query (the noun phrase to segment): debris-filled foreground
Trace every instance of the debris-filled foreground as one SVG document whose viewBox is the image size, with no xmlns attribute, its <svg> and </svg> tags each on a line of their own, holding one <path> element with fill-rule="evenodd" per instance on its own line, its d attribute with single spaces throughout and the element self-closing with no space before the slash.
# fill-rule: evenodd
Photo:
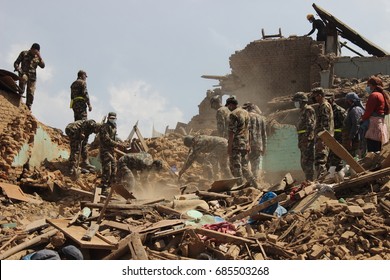
<svg viewBox="0 0 390 280">
<path fill-rule="evenodd" d="M 142 186 L 134 194 L 136 199 L 125 199 L 116 193 L 108 200 L 95 191 L 98 179 L 96 174 L 81 174 L 77 181 L 73 181 L 68 175 L 66 160 L 45 163 L 42 167 L 23 171 L 19 178 L 12 178 L 3 173 L 0 185 L 2 189 L 1 204 L 0 259 L 17 259 L 43 248 L 56 248 L 65 244 L 73 244 L 81 249 L 85 259 L 233 259 L 248 260 L 277 259 L 390 259 L 390 241 L 388 237 L 390 226 L 390 185 L 387 178 L 390 172 L 387 168 L 365 172 L 354 178 L 347 178 L 343 183 L 335 184 L 331 179 L 326 182 L 298 183 L 288 173 L 276 187 L 262 183 L 262 191 L 246 185 L 237 186 L 234 179 L 211 182 L 202 177 L 202 163 L 197 163 L 179 182 L 171 167 L 185 161 L 187 150 L 182 144 L 182 135 L 171 134 L 162 138 L 146 140 L 153 156 L 164 160 L 166 167 L 163 172 L 152 176 L 150 183 Z M 267 191 L 272 191 L 271 199 L 259 202 Z M 370 164 L 381 162 L 380 158 L 370 160 Z M 88 209 L 90 216 L 81 215 Z M 282 216 L 270 215 L 274 211 Z"/>
</svg>

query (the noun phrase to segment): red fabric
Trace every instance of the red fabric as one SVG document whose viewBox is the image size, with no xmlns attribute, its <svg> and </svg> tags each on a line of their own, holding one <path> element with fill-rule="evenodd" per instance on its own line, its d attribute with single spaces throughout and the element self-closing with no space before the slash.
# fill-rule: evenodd
<svg viewBox="0 0 390 280">
<path fill-rule="evenodd" d="M 366 105 L 365 112 L 362 117 L 362 121 L 369 119 L 369 118 L 374 112 L 378 114 L 379 115 L 384 115 L 385 111 L 384 112 L 385 106 L 385 102 L 383 94 L 379 92 L 375 91 L 369 95 Z"/>
<path fill-rule="evenodd" d="M 227 234 L 235 235 L 236 233 L 236 229 L 235 225 L 228 222 L 219 222 L 221 223 L 211 224 L 207 224 L 203 226 L 202 227 L 202 228 L 212 230 L 219 232 L 221 232 Z M 201 240 L 206 240 L 211 239 L 206 236 L 200 235 L 199 235 Z M 212 240 L 214 240 L 213 238 Z"/>
</svg>

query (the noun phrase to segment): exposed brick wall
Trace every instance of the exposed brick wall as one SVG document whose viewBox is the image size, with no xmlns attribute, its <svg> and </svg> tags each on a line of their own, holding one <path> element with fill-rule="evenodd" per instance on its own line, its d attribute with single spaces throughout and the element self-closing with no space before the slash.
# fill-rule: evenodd
<svg viewBox="0 0 390 280">
<path fill-rule="evenodd" d="M 1 114 L 0 123 L 0 134 L 6 128 L 7 124 L 11 123 L 18 115 L 22 113 L 22 112 L 19 108 L 20 102 L 21 104 L 20 97 L 15 94 L 6 92 L 2 90 L 0 90 L 0 110 Z"/>
<path fill-rule="evenodd" d="M 293 37 L 289 38 L 266 40 L 260 40 L 252 42 L 243 49 L 230 56 L 230 65 L 232 72 L 245 86 L 237 89 L 233 92 L 238 98 L 241 104 L 247 101 L 250 101 L 258 105 L 265 113 L 269 113 L 266 107 L 268 101 L 275 97 L 280 96 L 291 95 L 298 91 L 309 91 L 315 82 L 320 83 L 320 76 L 319 72 L 324 69 L 329 69 L 329 59 L 323 55 L 323 44 L 315 41 L 307 37 Z"/>
</svg>

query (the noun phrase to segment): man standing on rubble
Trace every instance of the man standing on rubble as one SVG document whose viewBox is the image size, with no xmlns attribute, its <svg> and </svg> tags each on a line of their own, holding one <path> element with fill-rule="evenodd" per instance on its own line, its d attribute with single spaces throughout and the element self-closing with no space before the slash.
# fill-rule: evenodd
<svg viewBox="0 0 390 280">
<path fill-rule="evenodd" d="M 315 111 L 313 107 L 308 104 L 308 97 L 302 92 L 297 92 L 293 97 L 292 101 L 294 101 L 294 106 L 299 109 L 299 119 L 296 125 L 297 132 L 298 136 L 298 148 L 300 149 L 301 155 L 300 161 L 302 169 L 305 175 L 305 179 L 309 181 L 313 181 L 314 177 L 314 144 L 315 136 L 314 138 L 315 118 Z"/>
<path fill-rule="evenodd" d="M 100 187 L 102 190 L 102 194 L 108 194 L 108 188 L 115 182 L 116 170 L 116 161 L 114 149 L 118 147 L 124 148 L 122 144 L 117 141 L 116 133 L 117 135 L 116 116 L 117 116 L 115 112 L 109 112 L 106 123 L 103 123 L 99 132 L 99 146 L 100 158 L 102 166 L 102 172 L 101 183 Z"/>
<path fill-rule="evenodd" d="M 251 170 L 256 180 L 259 179 L 260 168 L 261 158 L 265 153 L 266 149 L 267 136 L 266 131 L 266 119 L 261 115 L 257 111 L 254 104 L 248 102 L 242 106 L 247 112 L 248 110 L 250 120 L 249 125 L 249 136 L 250 150 L 248 156 L 249 161 L 251 165 Z"/>
<path fill-rule="evenodd" d="M 231 112 L 229 120 L 228 156 L 229 155 L 231 173 L 236 177 L 240 178 L 238 184 L 243 184 L 243 175 L 249 183 L 255 188 L 259 188 L 259 187 L 252 173 L 248 167 L 248 153 L 250 149 L 249 136 L 249 121 L 250 123 L 249 113 L 245 110 L 238 106 L 238 100 L 234 97 L 229 97 L 226 101 L 225 107 L 226 105 Z"/>
<path fill-rule="evenodd" d="M 154 160 L 150 154 L 146 152 L 140 152 L 138 153 L 129 153 L 121 157 L 118 161 L 118 176 L 117 174 L 118 181 L 128 192 L 133 193 L 135 189 L 135 177 L 138 177 L 138 173 L 140 171 L 139 178 L 142 183 L 149 183 L 149 175 L 151 171 L 160 171 L 163 166 L 161 160 Z"/>
<path fill-rule="evenodd" d="M 325 23 L 321 20 L 319 19 L 315 19 L 314 15 L 313 14 L 309 14 L 307 15 L 307 19 L 311 24 L 312 22 L 312 27 L 311 31 L 307 34 L 304 36 L 309 36 L 315 32 L 317 29 L 317 35 L 316 40 L 318 41 L 322 41 L 326 42 L 327 33 L 326 32 L 326 27 Z"/>
<path fill-rule="evenodd" d="M 79 70 L 77 76 L 77 80 L 72 83 L 70 87 L 71 89 L 71 97 L 70 108 L 72 108 L 74 112 L 74 120 L 76 121 L 78 120 L 87 119 L 87 106 L 89 111 L 92 111 L 92 107 L 90 101 L 87 89 L 87 82 L 86 84 L 87 73 L 83 70 Z"/>
<path fill-rule="evenodd" d="M 183 138 L 184 145 L 189 148 L 190 148 L 188 157 L 182 168 L 179 172 L 179 179 L 194 162 L 205 156 L 203 155 L 208 154 L 207 158 L 204 162 L 204 166 L 208 174 L 209 179 L 216 179 L 218 172 L 218 166 L 221 170 L 221 174 L 226 178 L 230 178 L 231 177 L 228 164 L 228 157 L 226 152 L 227 150 L 228 144 L 226 139 L 221 137 L 204 135 L 192 136 L 188 135 Z"/>
<path fill-rule="evenodd" d="M 73 175 L 76 173 L 77 164 L 80 164 L 80 167 L 87 169 L 91 172 L 95 172 L 95 167 L 89 163 L 88 158 L 87 145 L 89 136 L 93 133 L 97 134 L 101 125 L 92 120 L 79 120 L 69 124 L 66 126 L 65 131 L 70 140 L 70 153 L 69 162 L 70 174 Z M 79 162 L 81 158 L 81 163 Z"/>
<path fill-rule="evenodd" d="M 229 119 L 230 111 L 226 106 L 222 106 L 221 97 L 222 96 L 216 95 L 210 99 L 210 104 L 213 109 L 217 110 L 216 115 L 218 136 L 227 139 L 228 137 L 228 131 Z"/>
<path fill-rule="evenodd" d="M 312 90 L 312 96 L 316 101 L 319 105 L 316 112 L 315 140 L 315 166 L 317 173 L 317 179 L 325 175 L 327 171 L 327 167 L 329 154 L 329 147 L 326 146 L 318 135 L 321 132 L 327 130 L 333 137 L 334 133 L 334 120 L 332 107 L 329 103 L 325 98 L 325 92 L 323 88 L 317 87 Z"/>
<path fill-rule="evenodd" d="M 36 86 L 36 79 L 37 81 L 36 71 L 37 67 L 44 68 L 45 64 L 40 54 L 40 46 L 38 43 L 34 43 L 29 50 L 22 51 L 14 63 L 14 71 L 18 72 L 20 77 L 19 86 L 22 90 L 21 94 L 23 94 L 27 84 L 27 92 L 26 105 L 30 111 L 33 103 Z"/>
<path fill-rule="evenodd" d="M 335 102 L 335 98 L 334 93 L 330 92 L 326 93 L 325 97 L 331 106 L 332 107 L 334 124 L 334 136 L 335 140 L 341 144 L 342 144 L 342 129 L 344 120 L 346 116 L 346 110 L 340 106 Z M 329 166 L 334 166 L 336 167 L 335 171 L 337 172 L 341 170 L 343 167 L 343 163 L 341 159 L 334 152 L 330 151 L 329 156 Z"/>
</svg>

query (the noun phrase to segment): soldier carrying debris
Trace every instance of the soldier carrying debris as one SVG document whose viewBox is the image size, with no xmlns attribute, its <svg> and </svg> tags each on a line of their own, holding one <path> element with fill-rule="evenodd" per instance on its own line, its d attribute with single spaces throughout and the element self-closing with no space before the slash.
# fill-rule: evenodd
<svg viewBox="0 0 390 280">
<path fill-rule="evenodd" d="M 36 71 L 36 67 L 44 68 L 45 64 L 40 54 L 40 46 L 38 43 L 34 43 L 29 50 L 22 51 L 14 63 L 14 71 L 18 72 L 20 77 L 19 85 L 22 90 L 23 94 L 27 83 L 27 95 L 26 104 L 31 111 L 31 107 L 33 103 L 34 98 L 34 94 L 36 87 L 36 78 L 37 80 Z"/>
<path fill-rule="evenodd" d="M 73 175 L 76 173 L 76 159 L 80 157 L 81 161 L 80 166 L 90 171 L 91 172 L 95 172 L 95 167 L 89 164 L 88 159 L 87 147 L 88 141 L 89 136 L 93 133 L 98 133 L 100 126 L 101 125 L 92 120 L 79 120 L 69 124 L 65 127 L 65 132 L 68 136 L 70 140 L 70 155 L 69 160 L 70 174 Z"/>
<path fill-rule="evenodd" d="M 226 100 L 225 106 L 231 111 L 229 121 L 229 131 L 228 148 L 228 152 L 230 163 L 230 170 L 234 177 L 240 178 L 238 184 L 243 184 L 243 175 L 249 183 L 255 188 L 259 188 L 259 187 L 252 173 L 248 168 L 248 153 L 250 149 L 249 136 L 249 121 L 250 123 L 249 113 L 245 110 L 238 106 L 238 102 L 235 97 L 231 97 Z"/>
<path fill-rule="evenodd" d="M 119 183 L 121 183 L 124 188 L 131 193 L 134 192 L 135 186 L 135 176 L 141 175 L 139 177 L 142 182 L 147 183 L 149 182 L 149 175 L 151 170 L 159 171 L 163 168 L 161 160 L 154 160 L 150 154 L 146 152 L 140 152 L 138 153 L 130 153 L 122 156 L 118 161 L 118 169 L 117 178 Z M 139 170 L 140 174 L 137 174 Z"/>
<path fill-rule="evenodd" d="M 308 97 L 302 92 L 297 92 L 293 97 L 292 101 L 294 101 L 295 107 L 300 109 L 299 114 L 299 118 L 298 122 L 296 126 L 298 137 L 298 148 L 300 149 L 301 155 L 300 161 L 302 169 L 305 175 L 305 180 L 313 181 L 314 175 L 314 144 L 315 112 L 314 108 L 308 104 Z"/>
<path fill-rule="evenodd" d="M 114 148 L 119 147 L 125 148 L 121 143 L 116 140 L 116 134 L 117 130 L 116 125 L 116 112 L 109 112 L 106 123 L 103 123 L 99 132 L 99 145 L 100 158 L 102 166 L 102 175 L 100 188 L 102 188 L 102 194 L 108 194 L 108 188 L 110 187 L 111 183 L 115 182 L 116 170 L 116 159 L 114 153 Z"/>
<path fill-rule="evenodd" d="M 228 178 L 231 177 L 230 175 L 228 163 L 227 148 L 228 144 L 226 139 L 221 137 L 215 136 L 200 135 L 198 136 L 185 136 L 183 139 L 184 145 L 190 148 L 189 154 L 186 161 L 183 166 L 179 173 L 179 178 L 185 173 L 187 169 L 191 166 L 193 162 L 200 159 L 203 153 L 209 154 L 204 164 L 208 174 L 210 180 L 218 175 L 218 166 L 219 166 L 223 175 Z"/>
<path fill-rule="evenodd" d="M 86 71 L 80 70 L 77 75 L 77 80 L 72 83 L 70 87 L 71 89 L 71 97 L 70 108 L 72 108 L 74 112 L 74 119 L 75 121 L 83 119 L 87 119 L 87 105 L 89 111 L 92 111 L 92 107 L 90 103 L 89 95 L 87 89 L 87 85 L 86 80 L 87 76 Z"/>
</svg>

